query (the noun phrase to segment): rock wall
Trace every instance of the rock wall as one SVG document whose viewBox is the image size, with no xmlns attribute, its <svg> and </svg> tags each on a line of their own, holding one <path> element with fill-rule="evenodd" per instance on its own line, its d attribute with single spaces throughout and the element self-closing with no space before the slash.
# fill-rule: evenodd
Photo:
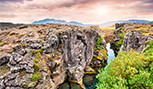
<svg viewBox="0 0 153 89">
<path fill-rule="evenodd" d="M 152 39 L 153 39 L 152 37 L 153 35 L 153 24 L 151 23 L 123 23 L 119 24 L 116 24 L 116 29 L 114 31 L 113 37 L 111 41 L 111 47 L 115 52 L 116 56 L 117 54 L 117 52 L 120 51 L 127 51 L 132 49 L 139 52 L 143 51 L 143 49 L 149 44 L 146 44 L 146 42 Z"/>
<path fill-rule="evenodd" d="M 124 40 L 120 49 L 120 51 L 127 51 L 134 50 L 138 52 L 142 52 L 148 44 L 147 41 L 149 41 L 153 39 L 153 36 L 149 35 L 142 35 L 139 31 L 135 31 L 131 30 L 131 31 L 126 33 L 124 37 Z"/>
<path fill-rule="evenodd" d="M 52 24 L 48 24 L 44 25 L 30 25 L 23 28 L 12 30 L 6 31 L 8 30 L 2 31 L 0 33 L 0 43 L 1 41 L 0 50 L 0 89 L 54 89 L 56 88 L 66 80 L 70 82 L 76 83 L 80 85 L 80 88 L 85 88 L 82 79 L 84 75 L 84 71 L 91 72 L 93 72 L 93 69 L 89 66 L 92 64 L 97 65 L 102 64 L 102 60 L 96 61 L 95 59 L 93 63 L 92 61 L 94 54 L 94 49 L 96 45 L 96 41 L 99 36 L 95 29 L 86 29 L 82 27 L 74 26 L 70 25 Z"/>
</svg>

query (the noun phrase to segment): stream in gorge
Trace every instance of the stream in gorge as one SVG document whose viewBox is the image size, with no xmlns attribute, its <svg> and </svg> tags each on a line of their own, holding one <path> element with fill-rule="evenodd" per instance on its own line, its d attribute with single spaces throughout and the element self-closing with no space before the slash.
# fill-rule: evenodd
<svg viewBox="0 0 153 89">
<path fill-rule="evenodd" d="M 106 46 L 108 56 L 107 63 L 107 64 L 111 62 L 111 60 L 114 60 L 115 56 L 114 50 L 110 48 L 112 47 L 111 46 L 110 43 L 107 43 Z M 89 83 L 90 84 L 85 84 L 86 89 L 95 89 L 96 83 L 98 82 L 98 78 L 97 80 L 96 75 L 93 75 L 93 77 L 92 75 L 93 81 L 91 85 L 89 81 Z M 86 76 L 83 78 L 87 78 L 89 80 L 90 80 L 91 76 Z M 106 65 L 105 69 L 107 67 Z M 86 80 L 87 79 L 85 79 L 85 80 Z"/>
<path fill-rule="evenodd" d="M 107 43 L 106 46 L 108 56 L 107 63 L 107 64 L 111 62 L 111 60 L 114 60 L 115 56 L 114 50 L 109 47 L 111 47 L 110 43 Z"/>
</svg>

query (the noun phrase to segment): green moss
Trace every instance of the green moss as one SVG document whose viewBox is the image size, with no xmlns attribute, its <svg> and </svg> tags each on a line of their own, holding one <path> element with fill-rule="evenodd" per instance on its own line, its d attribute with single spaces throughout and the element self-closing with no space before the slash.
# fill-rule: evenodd
<svg viewBox="0 0 153 89">
<path fill-rule="evenodd" d="M 103 37 L 100 37 L 97 39 L 96 46 L 95 50 L 100 50 L 101 46 L 102 47 L 104 46 L 100 44 L 102 44 L 102 41 Z"/>
<path fill-rule="evenodd" d="M 35 72 L 32 76 L 33 77 L 29 79 L 32 81 L 35 81 L 41 78 L 41 74 L 39 72 Z"/>
<path fill-rule="evenodd" d="M 116 46 L 120 49 L 121 46 L 123 42 L 123 39 L 119 40 L 116 44 Z"/>
<path fill-rule="evenodd" d="M 39 40 L 42 42 L 44 42 L 44 40 L 42 39 Z"/>
<path fill-rule="evenodd" d="M 4 42 L 5 41 L 1 42 L 0 46 L 4 45 L 6 43 Z"/>
<path fill-rule="evenodd" d="M 27 86 L 28 88 L 28 84 L 27 83 L 23 83 L 22 86 L 26 88 Z"/>
<path fill-rule="evenodd" d="M 74 77 L 76 73 L 76 72 L 74 70 L 73 75 Z"/>
<path fill-rule="evenodd" d="M 44 47 L 43 47 L 40 49 L 40 53 L 43 54 Z"/>
<path fill-rule="evenodd" d="M 37 71 L 39 70 L 39 64 L 36 64 L 35 62 L 34 66 L 34 70 Z"/>
<path fill-rule="evenodd" d="M 123 42 L 124 38 L 125 32 L 122 31 L 122 33 L 119 33 L 121 39 L 116 43 L 116 45 L 118 48 L 119 50 Z"/>
<path fill-rule="evenodd" d="M 40 48 L 43 50 L 44 48 L 45 47 Z"/>
<path fill-rule="evenodd" d="M 138 30 L 139 32 L 144 33 L 148 33 L 150 31 L 142 30 Z"/>
<path fill-rule="evenodd" d="M 24 43 L 23 45 L 21 42 L 22 47 L 25 48 L 26 47 Z"/>
<path fill-rule="evenodd" d="M 107 51 L 104 47 L 102 43 L 103 39 L 104 36 L 100 37 L 97 39 L 95 50 L 98 54 L 99 55 L 95 55 L 93 58 L 93 61 L 98 59 L 99 60 L 103 61 L 101 63 L 104 64 L 104 60 L 108 59 L 107 58 Z M 98 65 L 96 65 L 96 66 L 100 66 Z M 101 64 L 100 65 L 101 66 Z"/>
<path fill-rule="evenodd" d="M 79 84 L 80 85 L 84 84 L 83 83 L 83 81 L 81 79 L 80 81 L 72 80 L 69 79 L 70 82 Z"/>
<path fill-rule="evenodd" d="M 43 54 L 44 47 L 40 48 L 42 49 L 36 49 L 33 51 L 31 51 L 31 56 L 35 55 L 33 54 L 39 54 L 39 53 Z M 37 56 L 38 55 L 36 55 L 36 56 Z"/>
<path fill-rule="evenodd" d="M 29 54 L 32 56 L 36 53 L 33 51 Z"/>
<path fill-rule="evenodd" d="M 37 49 L 33 52 L 37 53 L 40 52 L 39 49 Z"/>
<path fill-rule="evenodd" d="M 9 70 L 8 67 L 4 66 L 0 69 L 5 70 Z"/>
<path fill-rule="evenodd" d="M 34 62 L 37 63 L 39 62 L 39 59 L 37 58 L 35 58 Z"/>
</svg>

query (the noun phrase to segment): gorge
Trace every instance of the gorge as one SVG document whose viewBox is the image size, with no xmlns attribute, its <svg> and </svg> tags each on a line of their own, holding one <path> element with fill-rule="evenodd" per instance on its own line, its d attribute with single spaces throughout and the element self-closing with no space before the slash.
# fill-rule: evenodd
<svg viewBox="0 0 153 89">
<path fill-rule="evenodd" d="M 114 29 L 113 34 L 108 37 L 101 30 L 98 26 L 94 26 L 84 27 L 72 25 L 54 24 L 30 25 L 25 24 L 6 29 L 6 28 L 1 27 L 0 34 L 0 89 L 58 89 L 56 88 L 63 89 L 86 89 L 84 88 L 91 89 L 96 88 L 96 84 L 97 80 L 95 76 L 98 74 L 98 70 L 105 67 L 110 61 L 110 59 L 114 59 L 118 54 L 119 51 L 128 51 L 133 50 L 139 52 L 143 52 L 153 38 L 153 24 L 149 23 L 126 23 L 122 24 L 116 24 L 116 29 Z"/>
</svg>

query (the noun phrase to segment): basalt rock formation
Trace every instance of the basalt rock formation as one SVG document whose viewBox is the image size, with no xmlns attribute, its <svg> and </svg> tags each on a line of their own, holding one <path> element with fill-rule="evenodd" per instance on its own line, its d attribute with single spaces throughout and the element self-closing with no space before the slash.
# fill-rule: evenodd
<svg viewBox="0 0 153 89">
<path fill-rule="evenodd" d="M 131 30 L 131 31 L 126 33 L 124 37 L 124 40 L 120 49 L 120 51 L 128 51 L 133 50 L 138 52 L 142 52 L 146 47 L 148 45 L 147 41 L 151 41 L 153 39 L 153 35 L 142 35 L 139 31 L 135 31 Z"/>
<path fill-rule="evenodd" d="M 93 59 L 94 56 L 99 54 L 98 52 L 93 49 L 96 47 L 96 43 L 97 39 L 99 36 L 97 32 L 95 31 L 98 29 L 90 28 L 85 28 L 71 25 L 51 24 L 47 24 L 43 25 L 24 25 L 19 27 L 15 29 L 11 29 L 2 31 L 0 31 L 0 43 L 1 41 L 0 48 L 0 89 L 54 89 L 56 88 L 66 80 L 67 80 L 71 83 L 75 83 L 81 86 L 79 87 L 81 88 L 85 88 L 82 79 L 85 73 L 85 72 L 90 73 L 94 73 L 94 71 L 90 66 L 94 67 L 97 65 L 102 65 L 103 61 L 107 59 L 107 58 L 100 59 L 96 58 Z M 70 84 L 70 86 L 72 85 L 74 84 Z"/>
<path fill-rule="evenodd" d="M 151 41 L 149 40 L 153 39 L 153 24 L 151 23 L 122 23 L 120 24 L 116 24 L 116 30 L 115 28 L 113 36 L 111 43 L 111 47 L 115 52 L 116 56 L 117 54 L 117 52 L 120 51 L 127 51 L 132 49 L 139 52 L 143 51 L 144 48 L 148 45 L 147 42 L 147 41 Z"/>
</svg>

